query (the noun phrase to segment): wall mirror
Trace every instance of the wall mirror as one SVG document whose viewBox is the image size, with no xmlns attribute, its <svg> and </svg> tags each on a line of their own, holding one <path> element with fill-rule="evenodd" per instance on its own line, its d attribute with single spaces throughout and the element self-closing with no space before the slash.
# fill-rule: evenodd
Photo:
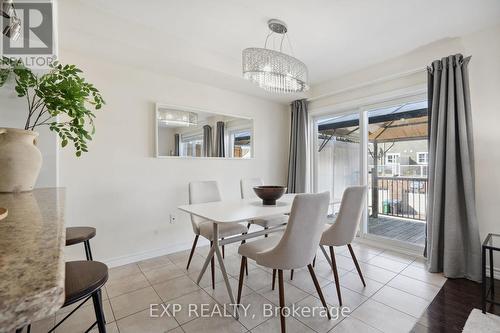
<svg viewBox="0 0 500 333">
<path fill-rule="evenodd" d="M 213 158 L 225 158 L 248 159 L 253 157 L 253 149 L 254 135 L 252 119 L 221 114 L 192 108 L 170 105 L 156 104 L 155 120 L 156 134 L 156 157 Z"/>
</svg>

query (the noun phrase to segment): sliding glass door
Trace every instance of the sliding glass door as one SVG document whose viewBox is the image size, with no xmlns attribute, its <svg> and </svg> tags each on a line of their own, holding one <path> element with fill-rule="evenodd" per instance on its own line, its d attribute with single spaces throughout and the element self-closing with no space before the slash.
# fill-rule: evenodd
<svg viewBox="0 0 500 333">
<path fill-rule="evenodd" d="M 367 158 L 368 166 L 368 213 L 367 234 L 374 235 L 418 246 L 423 246 L 425 241 L 425 229 L 427 194 L 428 119 L 426 102 L 415 102 L 402 104 L 368 111 L 368 154 Z"/>
<path fill-rule="evenodd" d="M 315 152 L 316 168 L 315 187 L 318 192 L 329 191 L 333 199 L 341 199 L 343 193 L 346 187 L 358 184 L 360 183 L 360 138 L 359 113 L 351 113 L 341 116 L 329 116 L 317 119 L 315 123 L 315 131 L 316 143 Z M 334 216 L 338 209 L 338 205 L 332 205 L 329 211 L 330 216 Z"/>
<path fill-rule="evenodd" d="M 332 113 L 314 117 L 313 189 L 318 192 L 328 190 L 333 198 L 340 199 L 345 188 L 352 185 L 363 184 L 368 187 L 366 209 L 361 226 L 361 234 L 365 237 L 382 241 L 394 242 L 400 245 L 416 248 L 423 247 L 425 240 L 425 224 L 426 220 L 428 157 L 428 124 L 427 103 L 424 95 L 420 98 L 392 103 L 385 103 L 379 107 L 372 105 L 360 107 L 350 112 L 339 114 Z M 331 206 L 330 215 L 333 220 L 339 206 Z"/>
</svg>

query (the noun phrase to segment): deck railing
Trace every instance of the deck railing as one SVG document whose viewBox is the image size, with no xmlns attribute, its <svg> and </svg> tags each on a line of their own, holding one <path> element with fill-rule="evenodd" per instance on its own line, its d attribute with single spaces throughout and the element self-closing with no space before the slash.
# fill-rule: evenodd
<svg viewBox="0 0 500 333">
<path fill-rule="evenodd" d="M 428 171 L 428 164 L 419 164 L 407 165 L 396 163 L 398 164 L 391 164 L 377 165 L 378 173 L 378 177 L 413 177 L 426 178 Z M 367 169 L 372 170 L 375 166 L 370 164 Z"/>
<path fill-rule="evenodd" d="M 370 216 L 375 217 L 379 214 L 424 221 L 426 220 L 426 209 L 428 194 L 428 183 L 427 178 L 417 177 L 378 177 L 370 180 L 369 202 Z"/>
</svg>

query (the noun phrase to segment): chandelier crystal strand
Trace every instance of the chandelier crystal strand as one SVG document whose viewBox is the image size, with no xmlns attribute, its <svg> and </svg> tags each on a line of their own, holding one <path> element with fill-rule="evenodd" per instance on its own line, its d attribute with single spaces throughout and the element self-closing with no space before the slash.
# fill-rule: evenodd
<svg viewBox="0 0 500 333">
<path fill-rule="evenodd" d="M 302 92 L 308 90 L 308 71 L 306 65 L 296 58 L 279 51 L 267 49 L 267 40 L 272 32 L 283 34 L 280 45 L 281 50 L 285 35 L 287 30 L 286 26 L 283 22 L 276 20 L 270 20 L 268 23 L 271 33 L 267 36 L 264 48 L 247 48 L 242 51 L 243 77 L 255 83 L 261 88 L 274 93 L 287 93 Z"/>
</svg>

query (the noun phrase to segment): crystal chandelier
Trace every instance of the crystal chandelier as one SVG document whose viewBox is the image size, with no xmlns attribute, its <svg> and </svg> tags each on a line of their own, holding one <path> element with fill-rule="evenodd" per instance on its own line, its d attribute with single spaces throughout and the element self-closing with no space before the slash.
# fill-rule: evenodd
<svg viewBox="0 0 500 333">
<path fill-rule="evenodd" d="M 168 127 L 175 127 L 179 126 L 183 127 L 196 126 L 198 122 L 198 115 L 194 112 L 190 112 L 186 111 L 158 108 L 158 122 L 162 125 Z"/>
<path fill-rule="evenodd" d="M 283 93 L 290 93 L 307 91 L 309 89 L 308 82 L 308 71 L 306 65 L 295 57 L 282 53 L 284 40 L 286 36 L 291 50 L 291 46 L 287 34 L 287 27 L 284 22 L 276 19 L 272 19 L 268 21 L 268 27 L 271 30 L 267 37 L 263 48 L 245 48 L 242 53 L 243 77 L 255 83 L 260 87 L 268 91 Z M 279 51 L 267 48 L 267 44 L 269 37 L 274 33 L 281 35 Z"/>
</svg>

